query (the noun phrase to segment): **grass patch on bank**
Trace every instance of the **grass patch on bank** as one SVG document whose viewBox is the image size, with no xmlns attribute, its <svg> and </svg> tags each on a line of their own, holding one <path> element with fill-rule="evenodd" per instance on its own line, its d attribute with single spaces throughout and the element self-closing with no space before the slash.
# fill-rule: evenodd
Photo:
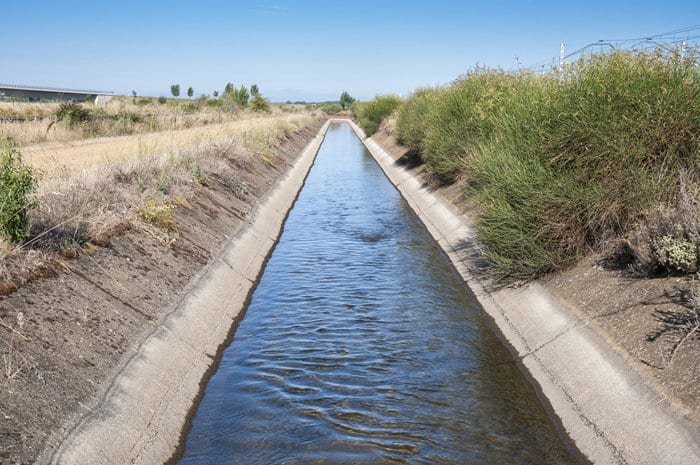
<svg viewBox="0 0 700 465">
<path fill-rule="evenodd" d="M 398 140 L 419 153 L 435 181 L 444 185 L 462 179 L 476 206 L 476 233 L 495 276 L 514 279 L 526 279 L 569 266 L 591 251 L 622 250 L 631 255 L 637 269 L 645 273 L 691 271 L 700 265 L 700 244 L 698 215 L 677 213 L 696 211 L 686 206 L 699 199 L 689 200 L 700 184 L 700 75 L 693 55 L 682 60 L 677 53 L 659 52 L 619 52 L 589 56 L 569 66 L 561 76 L 553 74 L 511 73 L 489 69 L 476 69 L 445 88 L 419 90 L 399 108 L 397 116 Z M 667 228 L 658 227 L 661 211 L 672 224 Z"/>
<path fill-rule="evenodd" d="M 395 95 L 376 96 L 372 101 L 366 102 L 361 102 L 357 101 L 353 103 L 352 110 L 355 117 L 367 136 L 373 135 L 379 128 L 383 120 L 394 112 L 401 104 L 402 100 Z"/>
</svg>

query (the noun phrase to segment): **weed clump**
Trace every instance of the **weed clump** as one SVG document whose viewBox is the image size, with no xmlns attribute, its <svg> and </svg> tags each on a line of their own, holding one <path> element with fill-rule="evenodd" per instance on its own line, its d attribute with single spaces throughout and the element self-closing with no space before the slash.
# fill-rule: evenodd
<svg viewBox="0 0 700 465">
<path fill-rule="evenodd" d="M 379 128 L 383 119 L 389 116 L 398 108 L 401 103 L 401 99 L 397 96 L 393 95 L 386 95 L 384 96 L 378 96 L 370 102 L 355 102 L 352 107 L 355 116 L 359 124 L 368 136 L 373 135 Z"/>
<path fill-rule="evenodd" d="M 7 143 L 0 147 L 0 235 L 6 240 L 12 242 L 19 242 L 27 238 L 28 224 L 27 213 L 35 204 L 32 196 L 36 190 L 38 181 L 36 172 L 30 167 L 23 164 L 21 154 L 12 144 Z"/>
<path fill-rule="evenodd" d="M 79 104 L 74 102 L 62 102 L 59 106 L 55 113 L 56 120 L 64 124 L 70 128 L 74 128 L 88 122 L 92 119 L 92 114 L 89 109 L 85 108 Z"/>
<path fill-rule="evenodd" d="M 179 227 L 178 223 L 174 220 L 172 215 L 175 209 L 175 205 L 165 202 L 161 202 L 154 200 L 149 200 L 140 205 L 138 209 L 139 217 L 146 222 L 154 225 L 166 231 L 177 231 Z"/>
</svg>

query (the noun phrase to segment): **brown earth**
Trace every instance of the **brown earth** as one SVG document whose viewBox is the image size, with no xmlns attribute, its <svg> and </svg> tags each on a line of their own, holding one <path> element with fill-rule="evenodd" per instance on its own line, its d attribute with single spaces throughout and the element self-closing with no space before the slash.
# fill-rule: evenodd
<svg viewBox="0 0 700 465">
<path fill-rule="evenodd" d="M 149 332 L 173 307 L 212 257 L 216 256 L 224 240 L 242 227 L 260 202 L 292 164 L 308 141 L 315 136 L 322 121 L 289 138 L 269 156 L 251 159 L 239 166 L 236 175 L 243 179 L 247 188 L 245 192 L 235 192 L 212 176 L 206 186 L 196 186 L 192 196 L 176 208 L 172 216 L 178 227 L 166 231 L 138 222 L 126 223 L 101 239 L 84 244 L 75 258 L 60 260 L 47 272 L 0 296 L 0 343 L 2 347 L 0 386 L 0 464 L 31 464 L 44 447 L 52 448 L 57 445 L 45 443 L 51 437 L 61 437 L 74 425 L 78 413 L 93 406 L 109 380 Z"/>
<path fill-rule="evenodd" d="M 591 326 L 607 340 L 612 348 L 622 355 L 632 369 L 638 372 L 675 409 L 695 424 L 700 432 L 700 303 L 700 285 L 697 277 L 671 277 L 641 278 L 635 276 L 622 266 L 614 268 L 605 265 L 602 257 L 593 255 L 570 269 L 543 278 L 539 281 L 562 302 L 566 304 L 578 314 L 583 324 Z M 389 128 L 384 127 L 372 137 L 393 157 L 412 168 L 413 173 L 428 179 L 427 168 L 395 141 Z M 433 188 L 465 214 L 469 215 L 470 203 L 464 194 L 465 184 L 458 181 L 450 186 Z M 698 295 L 693 302 L 693 289 Z"/>
</svg>

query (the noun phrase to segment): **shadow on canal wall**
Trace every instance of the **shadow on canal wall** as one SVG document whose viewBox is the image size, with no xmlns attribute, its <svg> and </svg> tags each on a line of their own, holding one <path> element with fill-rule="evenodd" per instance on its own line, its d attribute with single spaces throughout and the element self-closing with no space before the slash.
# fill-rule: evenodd
<svg viewBox="0 0 700 465">
<path fill-rule="evenodd" d="M 438 194 L 431 192 L 423 181 L 408 171 L 354 123 L 347 120 L 392 183 L 399 191 L 449 258 L 457 271 L 469 286 L 486 313 L 491 317 L 501 337 L 534 387 L 559 429 L 582 461 L 616 464 L 700 464 L 700 448 L 697 430 L 654 391 L 645 382 L 613 348 L 574 311 L 555 299 L 541 284 L 533 283 L 518 288 L 506 287 L 496 288 L 477 271 L 481 263 L 474 245 L 474 235 L 469 220 Z"/>
</svg>

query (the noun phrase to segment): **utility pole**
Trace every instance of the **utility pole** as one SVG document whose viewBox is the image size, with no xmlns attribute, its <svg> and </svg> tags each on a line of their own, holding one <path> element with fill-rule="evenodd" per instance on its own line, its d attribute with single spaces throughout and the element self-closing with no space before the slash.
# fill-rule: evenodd
<svg viewBox="0 0 700 465">
<path fill-rule="evenodd" d="M 686 47 L 687 45 L 685 41 L 682 41 L 681 43 L 680 60 L 681 64 L 684 62 L 686 53 Z"/>
<path fill-rule="evenodd" d="M 563 75 L 564 67 L 564 61 L 565 45 L 562 41 L 560 44 L 559 65 L 559 71 L 560 75 Z"/>
</svg>

